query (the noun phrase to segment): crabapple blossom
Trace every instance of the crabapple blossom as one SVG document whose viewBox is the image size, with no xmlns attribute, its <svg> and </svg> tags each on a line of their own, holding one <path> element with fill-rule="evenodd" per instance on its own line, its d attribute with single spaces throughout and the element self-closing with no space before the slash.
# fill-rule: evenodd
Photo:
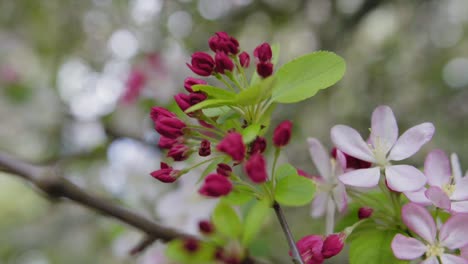
<svg viewBox="0 0 468 264">
<path fill-rule="evenodd" d="M 437 149 L 430 152 L 427 156 L 424 165 L 424 173 L 427 178 L 428 188 L 424 187 L 415 192 L 406 192 L 405 194 L 411 201 L 425 205 L 432 204 L 443 209 L 455 212 L 459 212 L 468 213 L 468 177 L 461 177 L 456 171 L 460 171 L 458 159 L 454 153 L 452 156 L 452 169 L 449 158 L 444 151 Z"/>
<path fill-rule="evenodd" d="M 335 210 L 342 212 L 346 210 L 347 206 L 347 196 L 344 184 L 338 180 L 338 176 L 341 175 L 346 167 L 346 159 L 343 153 L 338 150 L 336 154 L 337 159 L 331 159 L 328 153 L 319 141 L 314 138 L 308 138 L 309 150 L 313 161 L 320 175 L 321 176 L 316 178 L 317 186 L 317 192 L 312 204 L 312 210 L 311 215 L 315 218 L 320 217 L 326 214 L 326 233 L 329 234 L 333 232 L 335 214 Z"/>
<path fill-rule="evenodd" d="M 420 263 L 425 264 L 467 264 L 468 260 L 456 255 L 454 251 L 468 245 L 468 225 L 466 224 L 468 220 L 468 216 L 463 214 L 459 214 L 452 216 L 438 229 L 434 220 L 430 213 L 422 206 L 411 202 L 402 207 L 402 219 L 405 225 L 413 232 L 419 236 L 419 239 L 398 234 L 393 239 L 391 245 L 394 254 L 398 259 L 407 260 L 413 260 L 425 256 L 425 260 Z"/>
<path fill-rule="evenodd" d="M 413 166 L 407 165 L 392 165 L 390 161 L 400 161 L 409 157 L 416 153 L 420 148 L 432 138 L 435 129 L 432 123 L 423 123 L 409 129 L 398 138 L 398 126 L 394 115 L 390 107 L 386 106 L 379 106 L 374 111 L 372 115 L 370 137 L 367 144 L 362 138 L 357 131 L 350 127 L 343 125 L 337 125 L 332 128 L 331 133 L 331 137 L 334 144 L 343 152 L 360 159 L 366 161 L 373 163 L 375 167 L 364 169 L 360 169 L 344 173 L 339 178 L 344 184 L 357 187 L 375 187 L 379 182 L 381 171 L 384 170 L 388 187 L 395 191 L 401 192 L 414 191 L 418 190 L 426 183 L 426 179 L 423 173 Z"/>
</svg>

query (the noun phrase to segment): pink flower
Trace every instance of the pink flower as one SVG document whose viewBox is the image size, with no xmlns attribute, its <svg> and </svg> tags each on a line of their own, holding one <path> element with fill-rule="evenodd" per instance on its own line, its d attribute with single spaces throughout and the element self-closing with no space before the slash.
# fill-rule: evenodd
<svg viewBox="0 0 468 264">
<path fill-rule="evenodd" d="M 414 167 L 407 165 L 392 165 L 389 161 L 399 161 L 410 157 L 432 138 L 435 129 L 432 123 L 424 123 L 413 127 L 409 129 L 398 138 L 398 127 L 392 110 L 387 106 L 379 106 L 374 111 L 372 115 L 371 130 L 369 145 L 364 141 L 357 131 L 350 127 L 342 125 L 337 125 L 332 128 L 331 133 L 331 137 L 334 144 L 343 152 L 362 160 L 373 163 L 377 166 L 371 168 L 354 170 L 343 174 L 339 178 L 344 184 L 357 187 L 374 187 L 379 183 L 381 169 L 385 169 L 385 174 L 388 185 L 392 190 L 400 192 L 415 191 L 419 189 L 426 183 L 426 179 L 423 173 Z"/>
<path fill-rule="evenodd" d="M 457 156 L 452 153 L 452 169 L 449 158 L 444 151 L 436 149 L 430 152 L 426 158 L 424 166 L 424 173 L 427 178 L 429 188 L 424 187 L 415 192 L 406 192 L 405 194 L 411 201 L 425 205 L 432 204 L 443 209 L 460 213 L 468 213 L 468 177 L 461 177 L 461 172 Z"/>
<path fill-rule="evenodd" d="M 251 180 L 255 183 L 261 183 L 265 182 L 268 178 L 267 168 L 266 166 L 266 162 L 261 153 L 254 153 L 249 159 L 246 163 L 245 165 L 245 169 L 246 173 Z"/>
<path fill-rule="evenodd" d="M 151 173 L 151 176 L 160 181 L 166 183 L 170 183 L 176 181 L 181 175 L 179 170 L 175 170 L 170 166 L 163 162 L 161 162 L 160 165 L 160 170 L 155 171 Z"/>
<path fill-rule="evenodd" d="M 324 242 L 322 236 L 316 235 L 310 235 L 302 238 L 296 243 L 299 252 L 305 264 L 319 264 L 323 263 L 324 259 L 322 252 Z"/>
<path fill-rule="evenodd" d="M 239 51 L 239 45 L 238 41 L 234 38 L 230 36 L 225 32 L 216 32 L 214 36 L 210 37 L 210 38 L 208 43 L 211 49 L 215 52 L 222 52 L 228 54 L 237 54 Z"/>
<path fill-rule="evenodd" d="M 199 190 L 199 193 L 205 196 L 212 197 L 218 197 L 226 195 L 230 193 L 233 187 L 232 184 L 228 178 L 224 176 L 217 174 L 211 174 L 206 177 L 204 182 L 202 186 Z"/>
<path fill-rule="evenodd" d="M 331 159 L 328 153 L 319 141 L 314 138 L 308 138 L 309 149 L 313 162 L 321 176 L 316 179 L 317 187 L 317 192 L 312 203 L 312 217 L 317 218 L 326 215 L 326 233 L 329 234 L 333 232 L 335 220 L 335 211 L 344 212 L 347 207 L 347 196 L 344 184 L 338 180 L 338 176 L 341 175 L 346 167 L 346 159 L 344 155 L 341 151 L 337 150 L 337 159 Z"/>
<path fill-rule="evenodd" d="M 214 69 L 215 65 L 215 63 L 213 59 L 209 54 L 202 52 L 195 52 L 192 56 L 191 60 L 191 64 L 186 63 L 188 67 L 195 73 L 201 76 L 210 76 L 212 73 Z"/>
<path fill-rule="evenodd" d="M 334 234 L 328 235 L 324 241 L 323 245 L 322 252 L 323 257 L 327 259 L 332 257 L 340 253 L 342 250 L 344 246 L 344 240 L 346 236 L 343 232 L 338 234 Z"/>
<path fill-rule="evenodd" d="M 237 132 L 229 132 L 217 146 L 217 150 L 225 153 L 232 157 L 232 159 L 239 162 L 243 160 L 245 156 L 246 147 L 245 146 L 242 139 L 242 135 Z"/>
<path fill-rule="evenodd" d="M 273 71 L 273 64 L 269 62 L 261 62 L 257 64 L 257 71 L 258 75 L 264 78 L 268 77 L 268 76 L 272 75 Z"/>
<path fill-rule="evenodd" d="M 239 56 L 239 60 L 242 67 L 247 68 L 249 67 L 250 61 L 250 57 L 248 53 L 244 51 L 245 52 L 242 52 Z"/>
<path fill-rule="evenodd" d="M 191 77 L 187 77 L 184 81 L 184 87 L 188 92 L 192 93 L 193 91 L 192 87 L 193 85 L 197 85 L 201 84 L 203 85 L 207 84 L 207 82 L 203 80 Z"/>
<path fill-rule="evenodd" d="M 409 203 L 402 207 L 402 219 L 407 227 L 421 238 L 419 239 L 405 236 L 401 234 L 397 234 L 393 239 L 391 245 L 394 254 L 398 259 L 407 260 L 412 260 L 417 259 L 425 255 L 425 260 L 420 263 L 429 264 L 438 264 L 440 259 L 443 264 L 467 264 L 468 260 L 464 259 L 459 256 L 445 252 L 456 250 L 468 245 L 468 224 L 468 216 L 461 214 L 455 215 L 451 217 L 437 230 L 434 220 L 429 212 L 424 207 L 414 203 Z"/>
<path fill-rule="evenodd" d="M 292 132 L 292 122 L 288 120 L 286 120 L 282 122 L 275 128 L 273 135 L 273 142 L 275 146 L 280 147 L 284 146 L 288 144 L 290 140 Z"/>
<path fill-rule="evenodd" d="M 215 56 L 215 71 L 224 75 L 225 71 L 232 71 L 234 67 L 234 64 L 229 56 L 222 52 L 218 52 Z"/>
<path fill-rule="evenodd" d="M 272 53 L 271 46 L 267 43 L 265 42 L 255 48 L 254 52 L 254 56 L 261 62 L 270 62 L 270 61 L 272 57 Z"/>
</svg>

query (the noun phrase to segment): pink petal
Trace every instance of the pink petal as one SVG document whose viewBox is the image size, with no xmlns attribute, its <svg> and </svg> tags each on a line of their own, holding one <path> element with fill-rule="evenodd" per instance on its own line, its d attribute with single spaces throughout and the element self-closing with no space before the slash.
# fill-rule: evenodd
<svg viewBox="0 0 468 264">
<path fill-rule="evenodd" d="M 455 201 L 457 202 L 452 202 L 451 206 L 451 210 L 452 212 L 461 213 L 468 213 L 468 201 Z"/>
<path fill-rule="evenodd" d="M 460 254 L 463 258 L 468 259 L 468 245 L 466 246 L 465 246 L 461 248 L 460 249 Z"/>
<path fill-rule="evenodd" d="M 435 186 L 431 186 L 433 187 L 428 188 L 425 193 L 426 197 L 434 204 L 434 206 L 447 210 L 450 210 L 451 206 L 451 202 L 449 197 L 447 195 L 441 188 Z"/>
<path fill-rule="evenodd" d="M 435 129 L 432 123 L 424 123 L 413 127 L 409 129 L 399 138 L 390 152 L 388 159 L 397 161 L 405 159 L 411 156 L 417 152 L 421 147 L 431 139 L 434 133 Z"/>
<path fill-rule="evenodd" d="M 345 154 L 341 151 L 337 149 L 336 150 L 336 159 L 337 163 L 335 167 L 335 175 L 339 175 L 343 173 L 346 169 L 347 167 L 347 163 Z"/>
<path fill-rule="evenodd" d="M 426 178 L 423 173 L 414 167 L 409 165 L 392 165 L 394 166 L 389 166 L 385 168 L 385 173 L 387 181 L 388 186 L 393 190 L 400 192 L 404 192 L 415 191 L 420 189 L 424 186 L 426 182 Z"/>
<path fill-rule="evenodd" d="M 428 185 L 441 187 L 446 184 L 450 182 L 451 173 L 450 162 L 448 157 L 444 151 L 437 149 L 430 152 L 427 156 L 425 160 L 424 167 L 424 172 L 428 179 Z"/>
<path fill-rule="evenodd" d="M 308 138 L 307 140 L 309 147 L 309 151 L 312 159 L 318 171 L 323 178 L 327 180 L 330 180 L 331 174 L 331 162 L 330 157 L 328 153 L 323 146 L 317 139 L 313 138 Z"/>
<path fill-rule="evenodd" d="M 451 162 L 452 172 L 456 183 L 459 179 L 463 178 L 462 177 L 462 173 L 460 163 L 457 154 L 453 153 L 452 153 L 450 158 L 451 160 Z"/>
<path fill-rule="evenodd" d="M 345 211 L 347 207 L 347 195 L 345 187 L 340 181 L 332 191 L 332 196 L 338 211 L 341 213 Z"/>
<path fill-rule="evenodd" d="M 396 120 L 391 108 L 387 106 L 383 105 L 376 108 L 373 112 L 371 122 L 371 130 L 370 141 L 374 146 L 378 145 L 382 147 L 385 153 L 387 153 L 395 143 L 398 137 L 398 128 Z"/>
<path fill-rule="evenodd" d="M 348 172 L 343 174 L 338 177 L 340 181 L 346 185 L 348 185 L 356 187 L 372 187 L 377 186 L 380 176 L 380 168 L 376 167 L 372 168 L 364 169 L 360 169 Z"/>
<path fill-rule="evenodd" d="M 441 243 L 441 245 L 453 250 L 468 245 L 468 215 L 464 214 L 456 214 L 449 218 L 442 226 L 440 230 L 439 236 L 439 240 Z"/>
<path fill-rule="evenodd" d="M 439 264 L 439 262 L 436 257 L 431 257 L 419 263 L 420 264 Z"/>
<path fill-rule="evenodd" d="M 436 231 L 437 231 L 435 223 L 432 217 L 428 211 L 422 206 L 414 203 L 409 203 L 404 205 L 402 209 L 402 219 L 406 226 L 421 237 L 426 241 L 432 244 L 434 244 L 436 236 Z"/>
<path fill-rule="evenodd" d="M 419 190 L 412 192 L 406 192 L 404 193 L 407 198 L 412 202 L 427 206 L 432 204 L 432 202 L 426 197 L 425 192 L 428 189 L 424 187 Z"/>
<path fill-rule="evenodd" d="M 329 196 L 328 192 L 318 192 L 314 198 L 313 203 L 312 201 L 311 216 L 314 218 L 318 218 L 324 215 L 328 203 L 329 197 Z"/>
<path fill-rule="evenodd" d="M 459 256 L 457 256 L 450 254 L 444 254 L 441 256 L 441 260 L 443 264 L 468 264 L 468 260 L 463 258 Z"/>
<path fill-rule="evenodd" d="M 420 241 L 414 238 L 408 237 L 401 234 L 396 234 L 391 243 L 391 247 L 394 254 L 396 258 L 404 260 L 409 260 L 416 259 L 420 257 L 424 254 L 426 250 L 426 246 Z"/>
<path fill-rule="evenodd" d="M 455 190 L 451 196 L 450 198 L 453 200 L 468 200 L 468 179 L 467 177 L 463 177 L 456 182 L 455 186 Z"/>
<path fill-rule="evenodd" d="M 349 155 L 360 159 L 366 161 L 371 162 L 375 161 L 373 154 L 370 148 L 367 144 L 362 138 L 357 131 L 350 127 L 342 125 L 335 125 L 331 131 L 331 138 L 336 147 L 345 153 Z"/>
</svg>

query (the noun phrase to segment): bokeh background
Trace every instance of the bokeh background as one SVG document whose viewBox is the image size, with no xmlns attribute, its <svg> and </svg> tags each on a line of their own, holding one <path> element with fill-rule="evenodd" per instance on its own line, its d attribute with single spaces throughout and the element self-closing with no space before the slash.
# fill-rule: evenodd
<svg viewBox="0 0 468 264">
<path fill-rule="evenodd" d="M 436 126 L 436 136 L 410 162 L 420 166 L 429 149 L 436 148 L 458 153 L 464 169 L 468 168 L 468 0 L 405 1 L 363 0 L 54 0 L 0 0 L 0 149 L 29 161 L 45 164 L 57 164 L 73 182 L 93 192 L 139 211 L 166 224 L 190 232 L 196 232 L 195 222 L 208 216 L 215 202 L 197 197 L 191 176 L 176 185 L 165 185 L 155 181 L 149 175 L 165 157 L 156 146 L 157 135 L 153 130 L 148 114 L 151 105 L 169 106 L 173 95 L 183 90 L 183 78 L 193 75 L 185 65 L 194 50 L 208 51 L 207 39 L 216 31 L 225 31 L 238 38 L 242 49 L 251 53 L 256 46 L 265 41 L 281 44 L 280 64 L 302 54 L 322 49 L 334 51 L 344 57 L 347 63 L 346 77 L 336 85 L 299 104 L 278 107 L 274 116 L 274 123 L 291 118 L 295 124 L 293 141 L 281 158 L 311 173 L 315 173 L 305 143 L 306 137 L 316 137 L 330 147 L 329 130 L 336 123 L 350 124 L 365 134 L 369 126 L 371 112 L 377 105 L 388 104 L 393 108 L 402 131 L 416 124 L 431 120 Z M 17 178 L 0 173 L 0 263 L 14 264 L 91 263 L 164 263 L 160 256 L 163 245 L 156 244 L 139 258 L 128 257 L 128 251 L 142 237 L 137 231 L 70 203 L 51 202 Z M 252 251 L 277 263 L 288 263 L 287 247 L 276 220 L 272 217 L 252 247 Z M 324 222 L 309 217 L 309 207 L 286 210 L 296 237 L 313 233 L 323 233 Z M 345 252 L 327 263 L 347 263 Z"/>
</svg>

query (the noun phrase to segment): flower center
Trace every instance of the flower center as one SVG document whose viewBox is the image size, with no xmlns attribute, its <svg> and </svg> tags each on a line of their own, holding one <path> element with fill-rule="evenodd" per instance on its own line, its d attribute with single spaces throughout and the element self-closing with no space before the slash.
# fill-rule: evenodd
<svg viewBox="0 0 468 264">
<path fill-rule="evenodd" d="M 444 252 L 444 247 L 443 247 L 439 245 L 432 245 L 428 244 L 426 248 L 426 257 L 428 258 L 433 257 L 437 257 L 441 256 Z"/>
<path fill-rule="evenodd" d="M 454 192 L 456 188 L 457 187 L 453 184 L 446 184 L 442 186 L 442 190 L 450 197 Z"/>
<path fill-rule="evenodd" d="M 386 158 L 387 151 L 385 147 L 386 146 L 385 141 L 380 138 L 381 137 L 376 137 L 372 145 L 370 145 L 373 152 L 374 156 L 376 160 L 376 164 L 377 164 L 382 167 L 384 167 L 389 164 L 388 163 L 387 156 Z"/>
</svg>

